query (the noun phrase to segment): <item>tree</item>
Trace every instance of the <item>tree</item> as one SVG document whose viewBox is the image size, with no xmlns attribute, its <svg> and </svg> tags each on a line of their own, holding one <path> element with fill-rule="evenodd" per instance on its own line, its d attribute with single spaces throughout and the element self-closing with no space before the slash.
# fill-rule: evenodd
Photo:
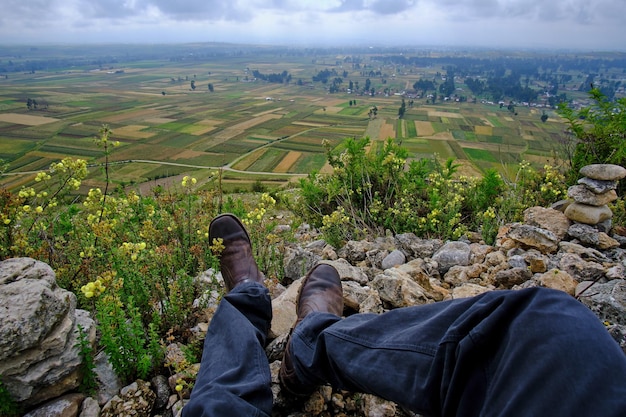
<svg viewBox="0 0 626 417">
<path fill-rule="evenodd" d="M 404 115 L 406 111 L 406 105 L 405 100 L 403 97 L 401 105 L 398 111 L 398 117 L 401 119 Z"/>
<path fill-rule="evenodd" d="M 445 82 L 439 86 L 439 92 L 444 96 L 448 97 L 452 95 L 456 89 L 454 81 L 454 72 L 448 71 L 447 73 Z"/>
<path fill-rule="evenodd" d="M 215 91 L 214 90 L 213 84 L 211 83 L 209 83 L 208 86 L 208 90 L 211 92 Z"/>
<path fill-rule="evenodd" d="M 544 110 L 541 117 L 541 121 L 545 123 L 548 119 L 549 117 Z"/>
</svg>

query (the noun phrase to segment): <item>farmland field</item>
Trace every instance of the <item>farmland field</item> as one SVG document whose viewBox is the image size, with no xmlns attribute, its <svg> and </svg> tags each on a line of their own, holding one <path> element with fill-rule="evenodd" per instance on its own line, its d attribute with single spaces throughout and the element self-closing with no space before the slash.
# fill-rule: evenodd
<svg viewBox="0 0 626 417">
<path fill-rule="evenodd" d="M 237 53 L 222 46 L 213 53 L 210 46 L 164 47 L 160 56 L 144 55 L 131 47 L 128 57 L 104 60 L 86 59 L 83 64 L 48 70 L 0 73 L 0 157 L 6 165 L 0 186 L 14 189 L 33 183 L 35 172 L 66 156 L 86 159 L 90 165 L 89 184 L 102 185 L 103 151 L 93 143 L 99 129 L 106 123 L 112 132 L 111 138 L 121 144 L 110 151 L 109 162 L 124 162 L 111 170 L 113 182 L 126 187 L 138 187 L 142 182 L 151 183 L 157 178 L 190 175 L 207 177 L 219 166 L 239 185 L 260 180 L 275 184 L 285 184 L 296 175 L 305 175 L 314 171 L 328 171 L 322 140 L 339 147 L 344 138 L 368 136 L 375 143 L 393 137 L 409 150 L 411 158 L 455 158 L 462 162 L 465 171 L 478 174 L 491 166 L 506 172 L 506 165 L 525 160 L 540 165 L 556 151 L 565 126 L 552 108 L 516 105 L 515 111 L 484 101 L 443 100 L 441 96 L 437 102 L 405 89 L 422 78 L 441 82 L 440 68 L 428 65 L 404 65 L 387 63 L 380 53 L 339 54 L 329 51 L 283 53 L 270 48 L 248 47 Z M 288 72 L 292 79 L 279 83 L 271 83 L 252 77 L 254 69 L 264 74 Z M 26 47 L 19 56 L 5 51 L 0 47 L 0 63 L 10 60 L 16 64 L 31 62 Z M 322 69 L 335 72 L 329 82 L 340 82 L 331 94 L 327 83 L 312 81 Z M 401 120 L 397 119 L 400 102 L 411 93 L 411 103 Z M 458 78 L 456 90 L 467 91 L 462 78 Z M 360 89 L 371 80 L 373 93 Z M 544 111 L 550 117 L 546 123 L 540 119 Z"/>
</svg>

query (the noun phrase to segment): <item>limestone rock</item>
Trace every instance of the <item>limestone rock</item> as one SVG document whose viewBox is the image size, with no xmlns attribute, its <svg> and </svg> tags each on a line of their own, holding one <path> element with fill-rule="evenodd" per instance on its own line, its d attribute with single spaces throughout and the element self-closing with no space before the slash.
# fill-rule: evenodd
<svg viewBox="0 0 626 417">
<path fill-rule="evenodd" d="M 505 254 L 503 252 L 499 251 L 495 251 L 488 254 L 485 259 L 485 264 L 488 266 L 494 266 L 499 265 L 506 262 L 507 259 Z"/>
<path fill-rule="evenodd" d="M 50 401 L 44 404 L 24 415 L 23 417 L 77 417 L 82 403 L 85 398 L 83 394 L 74 393 L 65 395 Z"/>
<path fill-rule="evenodd" d="M 321 254 L 322 259 L 327 260 L 337 260 L 338 256 L 336 252 L 332 246 L 330 245 L 326 245 L 322 251 Z"/>
<path fill-rule="evenodd" d="M 617 240 L 609 236 L 605 233 L 600 231 L 599 236 L 599 241 L 598 248 L 602 250 L 604 250 L 616 248 L 620 247 L 620 242 Z"/>
<path fill-rule="evenodd" d="M 550 208 L 554 209 L 563 213 L 568 206 L 572 203 L 572 200 L 568 199 L 563 199 L 551 204 Z"/>
<path fill-rule="evenodd" d="M 587 187 L 583 185 L 576 185 L 568 188 L 568 197 L 572 198 L 575 202 L 595 206 L 602 206 L 610 203 L 614 201 L 618 198 L 615 190 L 610 190 L 604 193 L 599 194 L 592 191 Z"/>
<path fill-rule="evenodd" d="M 525 253 L 522 256 L 526 262 L 529 266 L 531 272 L 536 273 L 542 273 L 547 271 L 549 262 L 549 259 L 546 255 L 542 254 L 538 251 L 530 250 Z"/>
<path fill-rule="evenodd" d="M 383 309 L 382 306 L 382 302 L 377 292 L 369 286 L 364 287 L 353 281 L 348 281 L 343 283 L 344 307 L 360 313 L 368 312 L 375 313 L 382 313 Z"/>
<path fill-rule="evenodd" d="M 572 237 L 579 240 L 583 244 L 596 247 L 600 249 L 608 249 L 620 246 L 619 242 L 609 236 L 605 232 L 600 232 L 595 228 L 589 225 L 577 223 L 572 225 L 568 230 L 568 234 Z"/>
<path fill-rule="evenodd" d="M 428 265 L 421 259 L 416 259 L 407 263 L 392 269 L 392 270 L 396 270 L 400 273 L 405 274 L 427 291 L 428 297 L 440 302 L 443 298 L 443 294 L 431 286 L 431 277 L 424 268 Z"/>
<path fill-rule="evenodd" d="M 342 281 L 355 281 L 361 284 L 366 284 L 369 280 L 368 276 L 364 273 L 362 268 L 359 268 L 352 265 L 346 260 L 342 258 L 340 258 L 335 261 L 326 260 L 319 263 L 324 263 L 333 266 L 337 271 Z"/>
<path fill-rule="evenodd" d="M 382 264 L 383 260 L 388 256 L 390 252 L 385 249 L 380 249 L 376 248 L 376 249 L 371 250 L 366 253 L 366 259 L 364 262 L 369 266 L 374 268 L 383 269 Z M 403 256 L 405 256 L 403 252 L 399 251 Z"/>
<path fill-rule="evenodd" d="M 373 249 L 373 245 L 371 242 L 363 241 L 349 241 L 337 252 L 338 256 L 345 259 L 352 264 L 362 261 L 366 259 L 366 254 L 368 251 Z"/>
<path fill-rule="evenodd" d="M 153 407 L 157 395 L 150 389 L 150 383 L 140 380 L 138 380 L 123 388 L 118 395 L 114 396 L 101 410 L 101 417 L 149 417 Z"/>
<path fill-rule="evenodd" d="M 316 391 L 312 393 L 305 403 L 304 405 L 304 409 L 309 415 L 316 416 L 322 413 L 324 410 L 325 401 L 323 395 L 318 388 Z"/>
<path fill-rule="evenodd" d="M 95 342 L 95 324 L 86 311 L 76 309 L 76 298 L 74 294 L 57 286 L 54 272 L 47 264 L 28 258 L 15 258 L 0 262 L 0 310 L 4 313 L 0 322 L 0 374 L 3 378 L 4 385 L 17 402 L 33 406 L 77 388 L 79 384 L 82 359 L 76 346 L 78 339 L 78 326 L 81 325 L 91 342 Z"/>
<path fill-rule="evenodd" d="M 612 218 L 613 214 L 611 210 L 605 205 L 597 207 L 578 203 L 572 203 L 565 211 L 565 215 L 571 220 L 582 223 L 594 225 Z"/>
<path fill-rule="evenodd" d="M 436 251 L 444 244 L 440 239 L 423 239 L 419 238 L 412 233 L 403 233 L 395 236 L 395 241 L 398 248 L 403 251 L 408 258 L 431 258 Z"/>
<path fill-rule="evenodd" d="M 600 231 L 606 233 L 610 232 L 612 228 L 612 219 L 608 219 L 595 225 L 593 226 Z"/>
<path fill-rule="evenodd" d="M 397 405 L 391 402 L 369 394 L 364 394 L 362 397 L 362 411 L 365 416 L 388 417 L 393 417 L 396 415 Z"/>
<path fill-rule="evenodd" d="M 602 284 L 598 283 L 594 284 L 589 288 L 590 282 L 581 282 L 576 289 L 576 293 L 580 294 L 579 299 L 593 311 L 601 320 L 605 320 L 622 325 L 626 325 L 626 280 L 622 279 L 610 281 Z M 582 292 L 585 288 L 587 291 Z"/>
<path fill-rule="evenodd" d="M 97 400 L 91 397 L 87 397 L 82 403 L 80 412 L 79 417 L 100 417 L 100 408 L 98 404 Z"/>
<path fill-rule="evenodd" d="M 181 417 L 182 415 L 182 411 L 183 407 L 189 402 L 188 398 L 183 400 L 179 400 L 175 401 L 171 408 L 171 415 L 174 417 Z"/>
<path fill-rule="evenodd" d="M 606 277 L 610 280 L 617 279 L 624 279 L 626 276 L 626 265 L 622 264 L 618 264 L 614 266 L 607 269 L 606 273 Z"/>
<path fill-rule="evenodd" d="M 156 394 L 156 397 L 154 405 L 154 410 L 161 410 L 165 408 L 168 403 L 169 397 L 171 393 L 167 378 L 163 375 L 158 375 L 151 379 L 151 384 Z"/>
<path fill-rule="evenodd" d="M 98 388 L 96 398 L 100 407 L 105 404 L 118 393 L 123 386 L 121 381 L 113 369 L 108 357 L 104 351 L 100 351 L 95 358 L 95 364 L 96 366 L 94 370 L 98 384 Z"/>
<path fill-rule="evenodd" d="M 582 259 L 595 261 L 596 262 L 606 262 L 607 260 L 606 256 L 601 252 L 593 248 L 585 247 L 577 243 L 564 241 L 559 244 L 560 251 L 564 253 L 569 253 L 577 255 Z"/>
<path fill-rule="evenodd" d="M 563 291 L 573 296 L 575 295 L 576 287 L 578 283 L 566 272 L 562 271 L 558 269 L 553 269 L 548 271 L 537 278 L 538 283 L 542 286 Z"/>
<path fill-rule="evenodd" d="M 470 246 L 470 264 L 475 264 L 484 262 L 485 259 L 488 254 L 495 251 L 495 248 L 492 246 L 483 244 L 472 243 Z"/>
<path fill-rule="evenodd" d="M 457 287 L 462 285 L 469 280 L 468 271 L 469 266 L 452 266 L 446 273 L 443 278 L 444 282 L 452 286 L 453 287 Z"/>
<path fill-rule="evenodd" d="M 443 274 L 449 270 L 453 266 L 457 265 L 464 266 L 469 264 L 470 256 L 470 245 L 466 243 L 456 241 L 458 242 L 448 242 L 435 253 L 432 258 L 434 260 L 439 264 L 439 272 Z"/>
<path fill-rule="evenodd" d="M 586 177 L 584 177 L 578 180 L 578 184 L 581 184 L 585 186 L 590 190 L 595 193 L 599 194 L 604 193 L 617 188 L 618 182 L 616 181 L 610 181 L 596 180 Z"/>
<path fill-rule="evenodd" d="M 609 333 L 620 346 L 623 352 L 626 354 L 626 326 L 617 324 L 610 324 L 606 327 Z"/>
<path fill-rule="evenodd" d="M 525 268 L 528 266 L 526 262 L 526 261 L 522 255 L 515 255 L 510 257 L 509 257 L 508 261 L 507 261 L 510 267 L 513 268 Z"/>
<path fill-rule="evenodd" d="M 284 259 L 284 269 L 285 277 L 292 280 L 296 280 L 302 277 L 314 266 L 320 261 L 321 257 L 309 251 L 299 248 L 287 250 L 288 251 Z"/>
<path fill-rule="evenodd" d="M 391 268 L 378 275 L 371 283 L 372 287 L 377 290 L 382 301 L 386 303 L 392 308 L 404 307 L 414 305 L 424 304 L 432 302 L 425 289 L 410 278 L 407 274 L 400 271 L 396 268 Z"/>
<path fill-rule="evenodd" d="M 292 283 L 283 294 L 272 300 L 272 312 L 273 316 L 269 333 L 269 337 L 273 338 L 288 332 L 296 321 L 296 301 L 299 290 L 302 284 L 303 278 L 300 278 Z"/>
<path fill-rule="evenodd" d="M 466 283 L 462 285 L 453 289 L 452 292 L 452 299 L 465 298 L 472 297 L 492 290 L 487 287 L 470 283 Z"/>
<path fill-rule="evenodd" d="M 522 245 L 523 247 L 534 248 L 543 253 L 552 253 L 558 248 L 558 244 L 560 240 L 554 233 L 548 230 L 533 226 L 518 223 L 511 225 L 511 226 L 507 234 L 509 238 Z"/>
<path fill-rule="evenodd" d="M 611 164 L 593 164 L 591 165 L 587 165 L 580 169 L 579 173 L 585 177 L 597 180 L 609 181 L 614 180 L 619 180 L 626 177 L 626 168 L 619 165 Z"/>
<path fill-rule="evenodd" d="M 580 256 L 570 253 L 566 253 L 562 257 L 559 263 L 560 269 L 564 270 L 578 282 L 590 280 L 592 281 L 601 278 L 605 273 L 605 268 L 600 264 L 596 262 L 588 261 L 583 260 Z"/>
<path fill-rule="evenodd" d="M 406 262 L 406 258 L 403 252 L 399 250 L 394 250 L 385 257 L 382 261 L 381 265 L 383 270 L 386 269 L 391 268 L 395 266 L 404 264 Z"/>
<path fill-rule="evenodd" d="M 529 280 L 532 276 L 531 271 L 526 267 L 521 268 L 517 267 L 516 268 L 506 269 L 498 272 L 495 276 L 495 280 L 494 284 L 499 288 L 512 288 L 513 286 L 521 284 Z"/>
<path fill-rule="evenodd" d="M 524 212 L 524 223 L 528 225 L 533 226 L 550 231 L 555 235 L 557 240 L 562 240 L 565 236 L 569 227 L 570 223 L 569 219 L 560 211 L 550 208 L 536 207 L 527 208 Z"/>
</svg>

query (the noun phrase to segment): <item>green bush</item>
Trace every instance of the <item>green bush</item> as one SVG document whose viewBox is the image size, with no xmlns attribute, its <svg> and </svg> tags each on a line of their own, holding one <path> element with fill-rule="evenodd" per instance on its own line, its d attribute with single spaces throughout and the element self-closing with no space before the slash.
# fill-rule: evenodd
<svg viewBox="0 0 626 417">
<path fill-rule="evenodd" d="M 562 176 L 554 167 L 546 166 L 540 171 L 533 169 L 524 161 L 519 166 L 514 179 L 504 179 L 496 170 L 487 170 L 482 178 L 472 178 L 457 175 L 458 166 L 452 158 L 442 163 L 435 159 L 407 160 L 408 151 L 389 139 L 381 147 L 371 147 L 368 138 L 358 140 L 349 138 L 334 150 L 327 147 L 328 160 L 333 169 L 333 174 L 324 175 L 313 173 L 301 181 L 301 205 L 299 210 L 307 220 L 321 229 L 327 242 L 336 247 L 351 239 L 357 239 L 367 235 L 381 235 L 386 229 L 395 233 L 412 232 L 420 236 L 447 239 L 457 239 L 469 231 L 480 231 L 486 242 L 493 243 L 499 227 L 505 223 L 522 220 L 523 210 L 534 205 L 546 206 L 563 197 L 565 190 Z"/>
<path fill-rule="evenodd" d="M 584 166 L 591 164 L 613 164 L 626 166 L 626 97 L 611 102 L 599 89 L 595 88 L 589 92 L 592 102 L 590 106 L 575 110 L 562 103 L 559 108 L 559 114 L 564 117 L 572 134 L 575 145 L 573 153 L 570 157 L 571 170 L 568 175 L 569 183 L 574 183 L 579 177 L 579 170 Z M 618 192 L 622 194 L 626 189 L 626 185 L 622 184 Z"/>
</svg>

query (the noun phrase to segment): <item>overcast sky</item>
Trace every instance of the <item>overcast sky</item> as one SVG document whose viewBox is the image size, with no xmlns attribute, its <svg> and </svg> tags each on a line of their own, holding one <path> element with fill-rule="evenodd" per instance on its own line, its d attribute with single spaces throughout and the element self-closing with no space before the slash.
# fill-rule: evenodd
<svg viewBox="0 0 626 417">
<path fill-rule="evenodd" d="M 626 0 L 0 0 L 0 44 L 25 43 L 29 44 L 52 43 L 128 43 L 223 42 L 314 45 L 432 45 L 543 48 L 560 48 L 626 51 Z"/>
</svg>

